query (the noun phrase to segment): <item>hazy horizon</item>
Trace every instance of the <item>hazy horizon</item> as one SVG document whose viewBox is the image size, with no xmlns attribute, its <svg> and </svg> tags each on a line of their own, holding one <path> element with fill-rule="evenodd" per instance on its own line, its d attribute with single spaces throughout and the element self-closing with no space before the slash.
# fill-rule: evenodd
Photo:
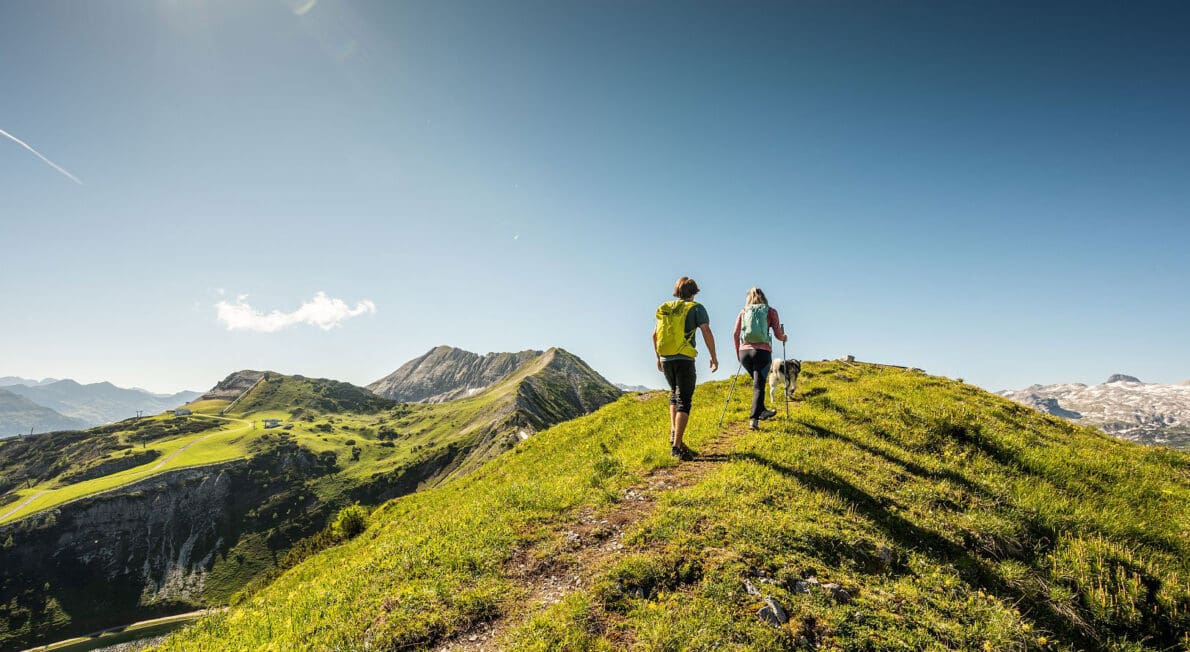
<svg viewBox="0 0 1190 652">
<path fill-rule="evenodd" d="M 154 394 L 169 395 L 187 391 L 205 392 L 232 373 L 250 368 L 240 367 L 232 369 L 204 386 L 183 387 L 164 389 L 113 381 L 109 378 L 81 378 L 70 375 L 58 376 L 45 376 L 39 377 L 13 373 L 0 373 L 0 377 L 14 377 L 37 381 L 51 379 L 55 381 L 73 380 L 83 385 L 108 382 L 123 388 L 144 390 Z M 1031 385 L 1047 385 L 1073 383 L 1082 383 L 1088 385 L 1102 385 L 1110 375 L 1121 373 L 1126 375 L 1137 376 L 1126 371 L 1116 371 L 1106 374 L 1101 378 L 1084 380 L 1064 378 L 1039 380 L 1015 387 L 996 387 L 980 386 L 989 391 L 1014 390 L 1023 389 Z M 287 375 L 300 375 L 308 377 L 325 377 L 354 384 L 358 386 L 364 386 L 380 379 L 398 368 L 405 363 L 421 355 L 395 363 L 389 371 L 374 378 L 362 379 L 340 378 L 307 373 L 300 370 L 288 370 L 277 368 L 260 368 L 256 371 L 270 371 Z M 654 382 L 629 382 L 613 377 L 609 377 L 596 367 L 595 371 L 606 377 L 609 382 L 632 386 L 642 386 L 654 389 L 664 388 L 664 379 Z M 1171 380 L 1138 377 L 1143 383 L 1166 384 L 1179 384 L 1190 383 L 1190 378 L 1175 378 Z M 734 366 L 731 370 L 721 369 L 715 378 L 722 379 L 727 374 L 735 371 Z M 899 363 L 874 360 L 861 360 L 861 362 L 874 362 L 892 364 Z M 470 351 L 477 354 L 500 353 L 495 351 Z M 581 352 L 569 351 L 582 358 Z M 428 347 L 423 353 L 430 350 L 439 344 Z M 700 378 L 701 382 L 710 379 L 704 376 Z M 517 349 L 511 352 L 533 349 Z M 972 380 L 964 378 L 968 382 L 976 383 Z M 933 373 L 926 369 L 926 373 Z"/>
</svg>

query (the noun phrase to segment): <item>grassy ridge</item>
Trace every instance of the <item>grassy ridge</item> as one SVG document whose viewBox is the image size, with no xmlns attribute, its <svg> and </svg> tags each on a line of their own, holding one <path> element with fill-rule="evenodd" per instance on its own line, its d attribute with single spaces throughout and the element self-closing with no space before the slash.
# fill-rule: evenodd
<svg viewBox="0 0 1190 652">
<path fill-rule="evenodd" d="M 98 460 L 106 461 L 128 452 L 152 451 L 157 456 L 147 463 L 79 482 L 70 478 L 82 465 L 66 464 L 41 481 L 12 491 L 0 512 L 0 523 L 14 521 L 70 501 L 115 489 L 168 471 L 247 458 L 261 449 L 262 437 L 291 437 L 300 445 L 316 453 L 332 454 L 342 462 L 343 472 L 322 482 L 317 489 L 322 497 L 340 502 L 360 482 L 414 465 L 435 450 L 451 445 L 462 446 L 489 422 L 497 401 L 507 398 L 516 385 L 505 382 L 492 391 L 449 404 L 404 406 L 369 394 L 366 390 L 344 383 L 273 374 L 241 399 L 229 417 L 218 416 L 229 401 L 213 400 L 190 404 L 194 416 L 158 415 L 89 430 L 109 441 L 113 450 Z M 149 441 L 137 437 L 147 428 L 179 421 L 199 425 L 183 434 Z M 262 420 L 269 417 L 289 421 L 299 417 L 292 431 L 262 429 Z"/>
<path fill-rule="evenodd" d="M 810 364 L 791 418 L 734 440 L 732 453 L 698 485 L 666 494 L 656 511 L 628 534 L 624 554 L 595 570 L 595 584 L 538 614 L 532 613 L 504 566 L 518 547 L 551 545 L 547 538 L 581 506 L 604 510 L 649 470 L 667 465 L 664 398 L 628 398 L 589 416 L 551 428 L 473 473 L 431 490 L 390 502 L 374 514 L 375 524 L 356 540 L 312 557 L 230 612 L 201 621 L 168 641 L 162 649 L 390 649 L 428 644 L 500 614 L 524 614 L 524 624 L 508 632 L 504 644 L 515 649 L 611 649 L 630 643 L 640 649 L 781 649 L 807 643 L 849 649 L 1166 649 L 1189 645 L 1190 613 L 1190 455 L 1129 444 L 1044 416 L 966 385 L 914 373 L 839 363 Z M 724 399 L 726 382 L 700 386 L 689 443 L 697 449 L 713 437 L 716 403 Z M 757 620 L 758 599 L 744 591 L 743 578 L 750 577 L 790 612 L 790 623 L 775 628 Z M 840 585 L 854 600 L 833 599 L 822 591 L 803 592 L 810 577 Z M 743 400 L 737 397 L 730 418 L 743 419 Z"/>
<path fill-rule="evenodd" d="M 245 423 L 194 416 L 180 418 L 189 421 L 201 419 L 209 425 L 209 429 L 150 443 L 134 444 L 133 437 L 125 433 L 114 434 L 121 444 L 133 447 L 122 449 L 129 452 L 153 451 L 158 454 L 153 460 L 129 469 L 78 482 L 70 481 L 70 471 L 14 492 L 18 497 L 13 503 L 22 505 L 20 509 L 0 508 L 0 523 L 15 520 L 73 500 L 137 482 L 155 475 L 183 468 L 227 461 L 246 455 L 248 450 L 248 436 L 252 428 Z M 172 417 L 159 416 L 143 419 L 140 424 L 176 419 Z"/>
</svg>

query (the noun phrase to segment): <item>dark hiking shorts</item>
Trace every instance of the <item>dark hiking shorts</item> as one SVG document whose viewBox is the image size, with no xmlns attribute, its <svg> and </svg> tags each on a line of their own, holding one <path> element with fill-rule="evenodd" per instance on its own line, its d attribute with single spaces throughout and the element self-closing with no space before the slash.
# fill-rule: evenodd
<svg viewBox="0 0 1190 652">
<path fill-rule="evenodd" d="M 675 359 L 662 362 L 665 377 L 671 389 L 670 404 L 675 406 L 678 412 L 689 413 L 696 382 L 695 360 Z"/>
</svg>

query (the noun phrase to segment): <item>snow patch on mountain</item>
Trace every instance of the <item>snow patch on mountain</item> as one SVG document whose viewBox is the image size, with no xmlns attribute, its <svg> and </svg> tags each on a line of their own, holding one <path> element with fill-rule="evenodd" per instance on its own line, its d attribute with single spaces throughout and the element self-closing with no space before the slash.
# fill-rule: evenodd
<svg viewBox="0 0 1190 652">
<path fill-rule="evenodd" d="M 1169 384 L 1145 383 L 1132 376 L 1114 374 L 1104 384 L 1091 386 L 1080 383 L 1045 385 L 1034 385 L 1021 390 L 1009 390 L 998 392 L 1003 396 L 1046 413 L 1068 419 L 1076 423 L 1098 427 L 1113 436 L 1142 443 L 1167 445 L 1175 448 L 1190 449 L 1190 383 Z"/>
</svg>

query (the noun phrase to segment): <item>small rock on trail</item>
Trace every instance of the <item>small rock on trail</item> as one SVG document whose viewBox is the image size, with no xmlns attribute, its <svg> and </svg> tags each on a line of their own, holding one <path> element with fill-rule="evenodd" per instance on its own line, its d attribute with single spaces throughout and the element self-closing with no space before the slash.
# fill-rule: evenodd
<svg viewBox="0 0 1190 652">
<path fill-rule="evenodd" d="M 784 608 L 771 597 L 764 600 L 765 604 L 757 613 L 758 618 L 762 621 L 775 626 L 781 626 L 788 622 L 788 615 Z"/>
</svg>

